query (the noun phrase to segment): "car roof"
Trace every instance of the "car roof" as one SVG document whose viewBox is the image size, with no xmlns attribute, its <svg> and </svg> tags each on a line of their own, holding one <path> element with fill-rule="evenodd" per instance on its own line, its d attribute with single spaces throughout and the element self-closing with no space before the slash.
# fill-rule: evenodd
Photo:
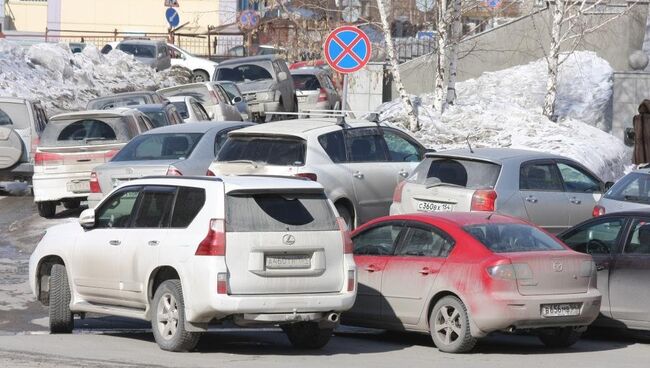
<svg viewBox="0 0 650 368">
<path fill-rule="evenodd" d="M 93 110 L 81 111 L 59 114 L 54 116 L 49 119 L 50 121 L 55 120 L 62 120 L 80 118 L 95 118 L 118 117 L 127 116 L 137 111 L 131 108 L 114 108 L 116 109 L 104 110 Z"/>
<path fill-rule="evenodd" d="M 145 95 L 151 96 L 156 94 L 156 92 L 154 91 L 133 91 L 131 92 L 126 92 L 120 93 L 104 96 L 98 97 L 91 100 L 89 101 L 93 101 L 105 99 L 110 99 L 122 97 L 127 97 Z"/>
<path fill-rule="evenodd" d="M 129 181 L 127 185 L 158 185 L 162 184 L 182 186 L 192 182 L 201 186 L 211 183 L 224 183 L 226 193 L 237 190 L 257 189 L 272 190 L 290 190 L 295 189 L 323 191 L 323 186 L 316 182 L 306 179 L 295 177 L 255 176 L 243 176 L 222 176 L 218 177 L 196 176 L 186 176 L 182 177 L 168 176 L 160 176 L 146 177 Z"/>
<path fill-rule="evenodd" d="M 284 61 L 283 57 L 276 54 L 267 54 L 263 55 L 259 55 L 246 57 L 240 57 L 228 60 L 223 61 L 219 64 L 219 68 L 221 66 L 233 65 L 237 65 L 250 62 L 265 61 L 274 61 L 279 59 Z"/>
<path fill-rule="evenodd" d="M 0 102 L 7 103 L 16 103 L 23 104 L 27 102 L 37 102 L 36 100 L 26 99 L 27 98 L 9 97 L 0 97 Z"/>
<path fill-rule="evenodd" d="M 267 135 L 292 135 L 299 136 L 312 131 L 327 128 L 333 128 L 337 127 L 337 119 L 331 118 L 311 118 L 307 119 L 298 119 L 259 124 L 237 131 L 236 134 Z M 346 123 L 352 128 L 372 127 L 377 124 L 366 120 L 352 120 L 346 119 Z"/>
<path fill-rule="evenodd" d="M 166 42 L 165 41 L 157 40 L 144 40 L 134 39 L 128 40 L 128 39 L 120 42 L 120 44 L 166 44 Z"/>
<path fill-rule="evenodd" d="M 512 160 L 524 161 L 538 159 L 567 159 L 565 157 L 540 151 L 506 148 L 473 148 L 470 152 L 470 148 L 465 148 L 461 149 L 457 149 L 427 153 L 425 157 L 453 157 L 460 158 L 479 159 L 497 163 Z"/>
<path fill-rule="evenodd" d="M 219 130 L 223 129 L 227 129 L 240 126 L 244 127 L 249 126 L 253 123 L 235 122 L 193 122 L 195 123 L 174 124 L 153 129 L 143 133 L 142 135 L 166 133 L 204 133 L 212 129 L 218 128 Z"/>
<path fill-rule="evenodd" d="M 170 102 L 186 102 L 186 101 L 191 99 L 195 99 L 194 97 L 187 95 L 180 95 L 176 96 L 172 96 L 167 98 Z"/>
</svg>

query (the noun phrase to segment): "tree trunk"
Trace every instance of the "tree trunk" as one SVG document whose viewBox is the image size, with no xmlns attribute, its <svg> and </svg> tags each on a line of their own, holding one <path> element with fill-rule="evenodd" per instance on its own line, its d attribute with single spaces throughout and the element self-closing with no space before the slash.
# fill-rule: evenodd
<svg viewBox="0 0 650 368">
<path fill-rule="evenodd" d="M 443 112 L 446 102 L 446 94 L 448 86 L 448 82 L 446 77 L 448 62 L 447 54 L 448 38 L 448 33 L 447 0 L 438 0 L 438 13 L 436 29 L 437 33 L 437 55 L 434 97 L 434 108 L 441 113 Z"/>
<path fill-rule="evenodd" d="M 389 61 L 391 65 L 391 71 L 396 87 L 404 106 L 408 121 L 408 129 L 414 132 L 420 129 L 419 123 L 412 103 L 408 94 L 407 93 L 401 80 L 398 61 L 395 54 L 394 49 L 390 26 L 388 20 L 385 1 L 388 2 L 388 6 L 390 6 L 390 0 L 377 0 L 377 4 L 382 24 Z"/>
<path fill-rule="evenodd" d="M 462 0 L 453 0 L 451 32 L 451 46 L 449 50 L 449 79 L 446 100 L 448 104 L 453 105 L 456 98 L 456 83 L 457 75 L 458 53 L 459 45 L 462 34 L 461 12 Z"/>
<path fill-rule="evenodd" d="M 566 5 L 564 1 L 557 1 L 553 11 L 553 15 L 550 46 L 547 58 L 547 78 L 546 93 L 544 101 L 543 112 L 544 115 L 553 121 L 557 120 L 555 113 L 555 109 L 557 94 L 557 89 L 559 66 L 561 27 L 565 15 Z"/>
</svg>

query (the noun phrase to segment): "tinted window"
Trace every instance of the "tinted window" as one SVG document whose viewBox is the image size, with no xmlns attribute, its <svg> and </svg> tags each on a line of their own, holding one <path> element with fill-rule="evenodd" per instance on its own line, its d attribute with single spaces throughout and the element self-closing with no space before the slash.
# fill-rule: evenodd
<svg viewBox="0 0 650 368">
<path fill-rule="evenodd" d="M 189 114 L 187 106 L 185 102 L 183 101 L 176 101 L 178 102 L 173 102 L 173 103 L 181 117 L 184 119 L 185 119 L 189 118 Z"/>
<path fill-rule="evenodd" d="M 227 196 L 227 210 L 226 221 L 227 231 L 242 232 L 274 232 L 297 231 L 329 231 L 338 230 L 334 214 L 325 195 L 321 194 L 311 194 L 289 193 L 287 194 L 232 194 Z"/>
<path fill-rule="evenodd" d="M 451 240 L 448 236 L 444 236 L 435 231 L 413 227 L 409 229 L 402 246 L 395 255 L 406 256 L 440 257 L 448 256 L 447 255 L 453 244 Z"/>
<path fill-rule="evenodd" d="M 415 143 L 408 140 L 400 134 L 388 130 L 384 130 L 384 137 L 388 150 L 390 161 L 397 162 L 419 162 L 421 159 L 419 147 Z"/>
<path fill-rule="evenodd" d="M 624 253 L 631 254 L 650 255 L 650 223 L 645 220 L 637 219 L 633 222 L 629 238 L 624 248 Z"/>
<path fill-rule="evenodd" d="M 96 120 L 81 120 L 68 125 L 63 129 L 62 129 L 57 138 L 58 141 L 82 141 L 86 142 L 92 140 L 116 140 L 116 135 L 114 129 L 109 125 L 102 121 Z"/>
<path fill-rule="evenodd" d="M 47 117 L 44 111 L 40 106 L 41 105 L 34 105 L 34 110 L 36 113 L 36 124 L 35 128 L 36 132 L 41 133 L 45 128 L 48 122 Z"/>
<path fill-rule="evenodd" d="M 141 203 L 136 217 L 134 223 L 134 227 L 139 228 L 158 228 L 167 227 L 174 197 L 175 195 L 175 188 L 170 188 L 163 191 L 145 191 L 141 197 Z"/>
<path fill-rule="evenodd" d="M 179 187 L 171 223 L 171 228 L 185 228 L 189 226 L 204 206 L 205 200 L 205 190 L 201 188 Z"/>
<path fill-rule="evenodd" d="M 202 103 L 210 106 L 219 103 L 215 100 L 216 96 L 211 96 L 210 92 L 207 86 L 202 84 L 200 85 L 188 85 L 176 87 L 166 90 L 162 92 L 166 97 L 181 96 L 190 96 L 194 98 Z"/>
<path fill-rule="evenodd" d="M 487 248 L 496 253 L 540 251 L 561 250 L 565 249 L 561 244 L 542 231 L 532 226 L 523 224 L 503 224 L 492 223 L 488 224 L 479 224 L 466 226 L 463 229 L 477 240 L 484 244 Z"/>
<path fill-rule="evenodd" d="M 231 102 L 237 96 L 241 97 L 241 94 L 235 84 L 227 83 L 223 83 L 222 86 L 228 95 L 228 96 Z"/>
<path fill-rule="evenodd" d="M 558 163 L 558 167 L 565 185 L 565 190 L 569 192 L 586 193 L 596 193 L 601 191 L 600 182 L 582 170 L 573 166 L 563 163 Z"/>
<path fill-rule="evenodd" d="M 403 226 L 399 224 L 390 224 L 372 228 L 357 235 L 353 238 L 354 250 L 354 254 L 359 255 L 393 255 L 396 246 L 398 238 Z"/>
<path fill-rule="evenodd" d="M 477 189 L 494 188 L 499 176 L 501 166 L 494 163 L 461 159 L 434 158 L 429 161 L 425 160 L 423 164 L 425 168 L 428 166 L 426 176 L 417 178 L 418 183 L 423 184 L 430 178 L 434 178 L 434 181 L 428 180 L 434 184 L 437 182 L 454 185 L 471 189 Z"/>
<path fill-rule="evenodd" d="M 112 160 L 117 162 L 122 161 L 153 160 L 177 160 L 189 157 L 200 140 L 203 135 L 202 133 L 166 133 L 164 134 L 152 134 L 140 135 L 127 144 L 122 150 L 120 150 Z"/>
<path fill-rule="evenodd" d="M 214 151 L 215 157 L 216 157 L 222 148 L 224 144 L 227 140 L 228 138 L 228 134 L 230 130 L 224 130 L 216 134 L 215 138 Z"/>
<path fill-rule="evenodd" d="M 305 162 L 305 142 L 302 140 L 255 137 L 250 138 L 244 137 L 230 137 L 223 146 L 218 155 L 217 160 L 223 162 L 244 160 L 265 163 L 270 165 L 293 166 L 302 166 Z"/>
<path fill-rule="evenodd" d="M 340 163 L 346 161 L 346 156 L 344 136 L 342 130 L 322 135 L 318 139 L 320 144 L 327 154 L 331 160 L 335 163 Z"/>
<path fill-rule="evenodd" d="M 520 190 L 558 191 L 563 191 L 562 183 L 557 173 L 555 164 L 528 164 L 522 166 L 520 170 Z"/>
<path fill-rule="evenodd" d="M 115 194 L 110 198 L 100 207 L 96 213 L 96 228 L 124 228 L 129 227 L 132 213 L 137 198 L 139 194 L 139 188 L 129 188 Z"/>
<path fill-rule="evenodd" d="M 620 179 L 603 197 L 616 200 L 633 202 L 646 204 L 650 204 L 650 175 L 639 172 L 633 172 Z"/>
<path fill-rule="evenodd" d="M 273 79 L 273 76 L 271 63 L 267 62 L 262 62 L 258 64 L 246 64 L 230 67 L 221 67 L 217 68 L 216 81 L 222 81 L 243 82 L 248 82 Z"/>
<path fill-rule="evenodd" d="M 170 122 L 167 115 L 165 111 L 143 111 L 144 114 L 147 115 L 154 125 L 154 127 L 160 127 L 170 125 Z"/>
<path fill-rule="evenodd" d="M 321 85 L 318 79 L 315 75 L 305 74 L 294 74 L 292 75 L 294 87 L 297 90 L 317 90 L 321 88 Z"/>
<path fill-rule="evenodd" d="M 377 129 L 356 129 L 347 131 L 347 140 L 350 156 L 350 161 L 355 162 L 383 162 L 387 161 L 386 153 L 383 146 L 384 142 L 382 137 Z"/>
<path fill-rule="evenodd" d="M 145 58 L 156 58 L 156 47 L 151 45 L 129 44 L 120 44 L 116 47 L 120 50 L 128 54 L 130 54 L 136 57 Z"/>
<path fill-rule="evenodd" d="M 615 247 L 617 243 L 625 222 L 623 218 L 613 218 L 590 223 L 568 233 L 560 238 L 570 247 L 576 251 L 591 254 L 610 254 Z"/>
</svg>

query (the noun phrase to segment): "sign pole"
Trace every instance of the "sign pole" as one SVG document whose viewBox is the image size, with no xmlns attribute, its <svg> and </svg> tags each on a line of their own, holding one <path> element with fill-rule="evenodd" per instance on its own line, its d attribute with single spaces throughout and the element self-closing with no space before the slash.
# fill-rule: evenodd
<svg viewBox="0 0 650 368">
<path fill-rule="evenodd" d="M 341 110 L 345 110 L 347 109 L 346 107 L 348 95 L 348 74 L 344 74 L 343 85 L 342 98 L 342 102 L 340 108 Z"/>
</svg>

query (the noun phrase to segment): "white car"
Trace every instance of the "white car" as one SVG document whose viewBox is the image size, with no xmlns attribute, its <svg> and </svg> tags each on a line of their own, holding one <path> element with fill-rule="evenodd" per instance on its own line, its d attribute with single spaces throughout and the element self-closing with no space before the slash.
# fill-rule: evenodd
<svg viewBox="0 0 650 368">
<path fill-rule="evenodd" d="M 203 105 L 211 120 L 218 121 L 242 121 L 242 117 L 237 108 L 229 98 L 226 92 L 218 83 L 212 82 L 205 82 L 201 83 L 194 83 L 165 88 L 156 91 L 168 99 L 177 96 L 188 96 L 193 97 Z"/>
<path fill-rule="evenodd" d="M 189 96 L 175 96 L 168 99 L 175 107 L 178 112 L 185 123 L 198 122 L 205 121 L 209 121 L 210 119 L 209 115 L 205 109 L 199 101 L 193 97 Z"/>
<path fill-rule="evenodd" d="M 179 47 L 168 43 L 167 45 L 170 53 L 172 65 L 178 65 L 187 68 L 193 72 L 193 82 L 206 82 L 211 80 L 218 63 L 209 60 L 204 58 L 198 57 Z"/>
<path fill-rule="evenodd" d="M 241 326 L 280 325 L 294 345 L 301 348 L 320 348 L 328 342 L 342 312 L 351 308 L 356 298 L 356 272 L 349 233 L 319 184 L 294 178 L 245 177 L 229 178 L 184 177 L 152 177 L 132 181 L 115 189 L 94 209 L 85 210 L 78 221 L 49 228 L 30 258 L 29 266 L 30 284 L 34 295 L 49 308 L 49 324 L 51 333 L 69 333 L 74 328 L 74 314 L 95 313 L 150 320 L 156 341 L 163 350 L 184 351 L 193 349 L 210 322 L 231 321 Z"/>
</svg>

